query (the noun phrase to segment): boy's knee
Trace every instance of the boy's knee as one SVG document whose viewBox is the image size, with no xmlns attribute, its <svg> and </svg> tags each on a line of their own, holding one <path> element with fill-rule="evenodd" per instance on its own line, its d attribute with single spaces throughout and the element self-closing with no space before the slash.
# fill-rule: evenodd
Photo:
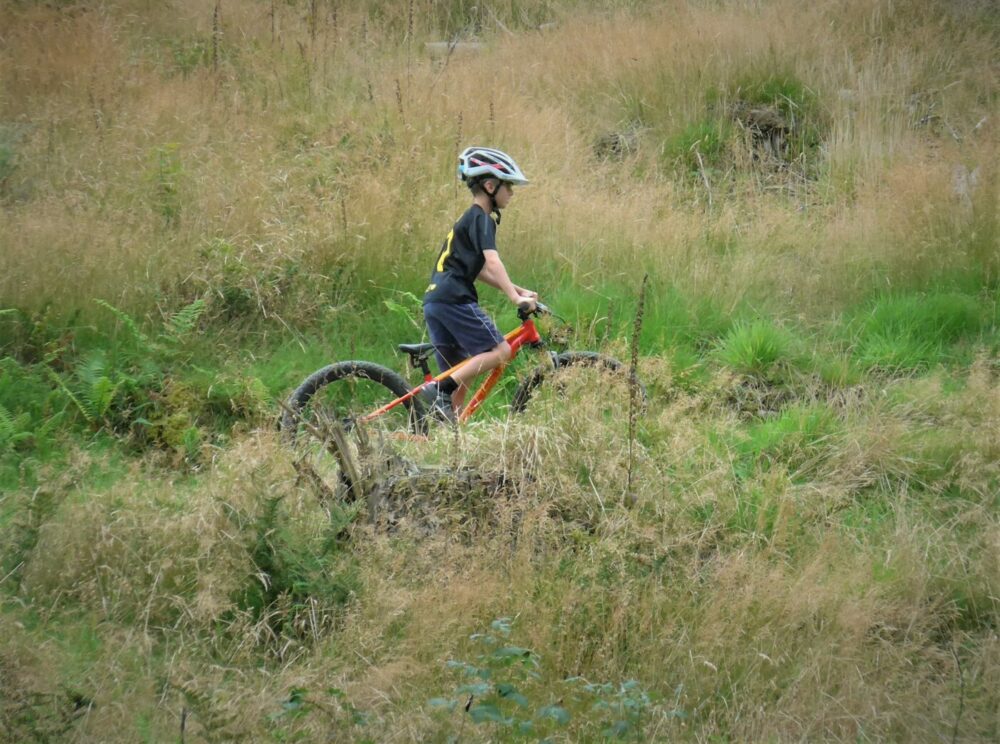
<svg viewBox="0 0 1000 744">
<path fill-rule="evenodd" d="M 502 363 L 510 361 L 512 354 L 511 347 L 507 341 L 504 341 L 495 347 L 495 351 L 499 354 L 499 358 Z"/>
</svg>

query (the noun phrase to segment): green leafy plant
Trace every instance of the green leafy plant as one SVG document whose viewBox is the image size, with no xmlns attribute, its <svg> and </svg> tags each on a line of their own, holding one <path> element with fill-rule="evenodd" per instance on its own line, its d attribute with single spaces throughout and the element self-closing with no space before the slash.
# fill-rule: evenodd
<svg viewBox="0 0 1000 744">
<path fill-rule="evenodd" d="M 173 315 L 166 323 L 166 332 L 161 336 L 167 341 L 175 345 L 182 343 L 195 329 L 201 316 L 207 307 L 204 299 L 197 299 Z"/>
<path fill-rule="evenodd" d="M 69 405 L 60 390 L 54 390 L 43 365 L 23 364 L 11 357 L 0 359 L 0 462 L 11 463 L 11 469 L 4 469 L 17 481 L 21 467 L 29 461 L 31 455 L 46 449 L 54 440 L 54 435 L 65 419 L 65 408 Z M 0 480 L 0 492 L 5 487 Z"/>
<path fill-rule="evenodd" d="M 32 439 L 31 422 L 30 413 L 24 412 L 14 415 L 0 403 L 0 455 L 15 449 L 19 443 Z"/>
<path fill-rule="evenodd" d="M 114 428 L 119 418 L 128 418 L 129 412 L 122 410 L 121 401 L 123 391 L 137 386 L 139 380 L 115 368 L 109 368 L 107 356 L 104 350 L 98 349 L 91 352 L 75 370 L 68 381 L 54 371 L 49 370 L 50 377 L 63 392 L 87 422 L 95 428 Z"/>
<path fill-rule="evenodd" d="M 92 349 L 68 371 L 57 370 L 50 366 L 47 370 L 49 377 L 91 427 L 114 431 L 126 429 L 134 422 L 148 422 L 144 417 L 163 391 L 169 367 L 183 366 L 186 360 L 183 354 L 186 339 L 191 337 L 205 306 L 204 300 L 199 299 L 184 307 L 167 320 L 164 331 L 153 337 L 145 333 L 133 317 L 102 300 L 96 300 L 97 304 L 112 313 L 127 332 L 123 339 L 112 333 L 105 345 Z M 189 435 L 184 443 L 188 450 L 191 444 Z"/>
<path fill-rule="evenodd" d="M 645 741 L 643 722 L 657 716 L 676 719 L 685 719 L 689 715 L 680 707 L 680 699 L 683 693 L 684 685 L 678 685 L 675 690 L 674 706 L 666 712 L 651 697 L 638 680 L 631 679 L 619 684 L 605 683 L 591 683 L 581 677 L 573 677 L 566 680 L 567 684 L 576 686 L 579 690 L 576 694 L 578 701 L 582 692 L 585 698 L 582 702 L 590 702 L 590 714 L 598 719 L 602 736 L 609 739 L 633 738 L 637 741 Z"/>
<path fill-rule="evenodd" d="M 452 696 L 432 699 L 427 703 L 431 708 L 453 712 L 462 708 L 474 724 L 492 723 L 516 736 L 537 735 L 540 731 L 568 723 L 570 718 L 569 713 L 559 706 L 548 705 L 532 711 L 533 706 L 529 697 L 531 684 L 539 680 L 539 657 L 532 650 L 509 644 L 512 620 L 506 617 L 494 619 L 488 632 L 471 634 L 470 638 L 481 650 L 473 662 L 449 660 L 446 667 L 459 673 L 465 682 L 455 688 Z"/>
<path fill-rule="evenodd" d="M 168 40 L 167 45 L 173 69 L 186 78 L 200 67 L 210 66 L 211 62 L 211 45 L 209 40 L 201 38 L 177 38 Z"/>
<path fill-rule="evenodd" d="M 503 617 L 493 620 L 488 631 L 471 635 L 470 639 L 480 650 L 473 661 L 448 660 L 447 667 L 459 674 L 463 681 L 450 696 L 428 700 L 429 707 L 440 712 L 453 713 L 461 711 L 472 723 L 494 725 L 504 739 L 548 740 L 557 730 L 575 725 L 581 734 L 597 728 L 605 738 L 644 738 L 644 722 L 660 717 L 683 718 L 687 715 L 678 704 L 684 687 L 678 685 L 674 707 L 666 712 L 637 680 L 631 680 L 618 684 L 589 682 L 581 677 L 573 677 L 556 682 L 560 691 L 557 696 L 552 696 L 540 671 L 540 657 L 532 650 L 510 643 L 513 619 Z"/>
<path fill-rule="evenodd" d="M 733 135 L 732 123 L 722 120 L 709 118 L 691 124 L 679 132 L 666 139 L 663 144 L 662 155 L 665 161 L 681 163 L 689 171 L 696 174 L 705 169 L 717 167 L 723 159 L 729 142 Z"/>
<path fill-rule="evenodd" d="M 343 690 L 333 687 L 315 692 L 303 687 L 295 687 L 290 690 L 287 699 L 282 702 L 279 710 L 267 716 L 274 741 L 308 741 L 308 730 L 300 730 L 300 723 L 311 717 L 318 716 L 333 721 L 346 719 L 353 726 L 365 726 L 368 720 L 368 715 L 351 704 Z"/>
</svg>

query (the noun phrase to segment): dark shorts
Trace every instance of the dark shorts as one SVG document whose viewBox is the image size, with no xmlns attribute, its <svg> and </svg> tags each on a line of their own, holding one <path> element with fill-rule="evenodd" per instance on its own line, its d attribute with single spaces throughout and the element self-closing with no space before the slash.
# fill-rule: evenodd
<svg viewBox="0 0 1000 744">
<path fill-rule="evenodd" d="M 440 369 L 444 371 L 467 358 L 491 350 L 504 341 L 504 337 L 498 330 L 489 316 L 475 303 L 460 305 L 431 302 L 422 307 L 431 342 L 435 347 L 437 359 Z"/>
</svg>

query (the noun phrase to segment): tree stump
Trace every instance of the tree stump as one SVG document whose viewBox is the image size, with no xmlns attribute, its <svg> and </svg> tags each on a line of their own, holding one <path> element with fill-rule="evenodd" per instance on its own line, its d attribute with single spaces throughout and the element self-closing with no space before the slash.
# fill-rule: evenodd
<svg viewBox="0 0 1000 744">
<path fill-rule="evenodd" d="M 418 465 L 394 453 L 372 446 L 363 426 L 355 426 L 349 434 L 338 422 L 327 422 L 320 428 L 308 425 L 309 434 L 318 439 L 339 464 L 339 483 L 329 484 L 305 458 L 296 459 L 295 467 L 302 480 L 309 484 L 322 502 L 365 503 L 368 523 L 390 530 L 405 521 L 418 524 L 423 531 L 434 531 L 444 522 L 477 520 L 491 522 L 494 502 L 498 496 L 510 493 L 514 484 L 502 473 L 485 473 L 473 468 L 426 467 Z"/>
</svg>

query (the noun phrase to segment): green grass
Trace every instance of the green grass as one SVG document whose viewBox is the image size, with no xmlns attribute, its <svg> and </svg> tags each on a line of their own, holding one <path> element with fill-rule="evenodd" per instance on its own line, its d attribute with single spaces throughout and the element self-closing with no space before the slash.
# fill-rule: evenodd
<svg viewBox="0 0 1000 744">
<path fill-rule="evenodd" d="M 970 351 L 989 321 L 980 298 L 957 292 L 933 292 L 882 296 L 858 311 L 848 323 L 853 352 L 859 363 L 865 368 L 887 372 L 925 370 L 937 365 L 969 360 Z"/>
<path fill-rule="evenodd" d="M 775 465 L 779 465 L 801 478 L 805 467 L 814 472 L 822 467 L 823 459 L 838 449 L 842 430 L 835 413 L 827 405 L 788 407 L 773 419 L 750 425 L 745 432 L 745 439 L 736 446 L 740 464 L 738 471 L 761 469 L 765 470 Z"/>
<path fill-rule="evenodd" d="M 736 373 L 770 379 L 780 375 L 782 368 L 794 367 L 796 363 L 796 339 L 785 329 L 771 321 L 761 319 L 753 321 L 739 321 L 717 342 L 716 355 L 721 363 Z"/>
<path fill-rule="evenodd" d="M 733 136 L 733 125 L 725 120 L 710 119 L 691 124 L 681 131 L 664 141 L 662 152 L 664 161 L 669 164 L 678 163 L 693 174 L 697 175 L 710 168 L 713 172 L 724 164 L 728 149 Z"/>
</svg>

